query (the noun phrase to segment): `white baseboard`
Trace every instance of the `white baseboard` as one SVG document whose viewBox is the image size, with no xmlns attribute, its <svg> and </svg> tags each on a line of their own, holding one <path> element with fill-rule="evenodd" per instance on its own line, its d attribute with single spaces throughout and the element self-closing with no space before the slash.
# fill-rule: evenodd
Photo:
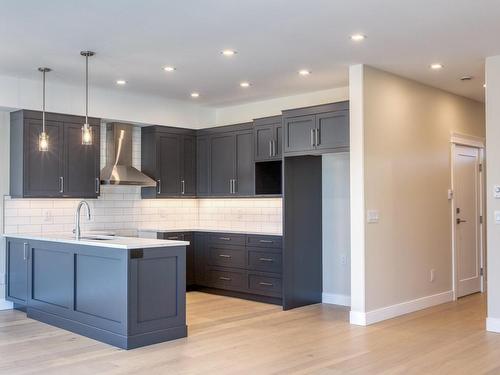
<svg viewBox="0 0 500 375">
<path fill-rule="evenodd" d="M 486 320 L 486 330 L 490 332 L 500 333 L 500 319 L 487 317 Z"/>
<path fill-rule="evenodd" d="M 349 306 L 351 305 L 350 296 L 346 295 L 329 293 L 322 293 L 322 303 L 329 304 L 339 305 L 344 306 Z"/>
<path fill-rule="evenodd" d="M 444 303 L 453 301 L 453 291 L 449 291 L 440 293 L 385 307 L 367 312 L 363 312 L 351 311 L 350 316 L 350 323 L 357 325 L 368 325 L 420 310 Z"/>
<path fill-rule="evenodd" d="M 13 307 L 13 303 L 5 300 L 6 299 L 0 299 L 0 311 L 3 310 L 12 309 Z"/>
</svg>

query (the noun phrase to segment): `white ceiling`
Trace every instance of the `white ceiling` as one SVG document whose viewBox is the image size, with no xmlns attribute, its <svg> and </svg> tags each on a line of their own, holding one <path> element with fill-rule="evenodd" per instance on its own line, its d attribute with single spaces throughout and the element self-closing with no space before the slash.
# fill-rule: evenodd
<svg viewBox="0 0 500 375">
<path fill-rule="evenodd" d="M 126 79 L 129 83 L 119 89 L 190 101 L 211 106 L 222 106 L 342 86 L 348 83 L 348 65 L 364 63 L 478 100 L 483 100 L 484 57 L 500 54 L 500 0 L 170 0 L 15 0 L 0 0 L 0 74 L 38 79 L 37 66 L 48 66 L 55 70 L 46 79 L 83 85 L 84 58 L 79 55 L 80 50 L 91 49 L 97 53 L 90 63 L 91 85 L 114 88 L 116 79 Z M 356 32 L 365 34 L 369 37 L 361 43 L 351 42 L 349 35 Z M 220 50 L 233 47 L 239 53 L 231 58 L 222 57 Z M 446 67 L 440 71 L 430 71 L 428 64 L 439 61 Z M 163 65 L 175 65 L 178 71 L 169 74 L 162 70 Z M 297 69 L 308 68 L 313 72 L 307 77 L 298 76 Z M 253 85 L 247 89 L 239 88 L 239 82 L 249 80 Z M 458 79 L 465 74 L 475 76 L 472 81 L 462 82 Z M 201 97 L 192 100 L 188 94 L 199 90 Z"/>
</svg>

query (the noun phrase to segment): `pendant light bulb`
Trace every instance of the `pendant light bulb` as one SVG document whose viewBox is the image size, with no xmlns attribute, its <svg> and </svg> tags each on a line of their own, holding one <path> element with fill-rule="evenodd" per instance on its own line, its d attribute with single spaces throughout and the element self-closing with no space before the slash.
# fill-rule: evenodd
<svg viewBox="0 0 500 375">
<path fill-rule="evenodd" d="M 39 144 L 39 151 L 44 152 L 48 151 L 49 149 L 49 137 L 47 133 L 46 134 L 45 119 L 45 77 L 46 73 L 51 71 L 51 68 L 41 67 L 37 70 L 41 72 L 42 72 L 43 80 L 43 91 L 42 98 L 43 96 L 42 105 L 42 131 L 39 135 L 38 146 Z"/>
<path fill-rule="evenodd" d="M 81 51 L 80 54 L 85 57 L 86 61 L 86 92 L 85 118 L 85 122 L 82 128 L 82 145 L 93 145 L 92 129 L 88 122 L 88 90 L 89 92 L 88 85 L 89 78 L 88 69 L 88 58 L 95 55 L 95 53 L 91 51 Z"/>
</svg>

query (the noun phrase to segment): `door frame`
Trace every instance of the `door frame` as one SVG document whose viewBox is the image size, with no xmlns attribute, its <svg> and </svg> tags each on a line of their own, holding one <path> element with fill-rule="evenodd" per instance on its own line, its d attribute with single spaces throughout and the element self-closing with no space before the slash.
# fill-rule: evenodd
<svg viewBox="0 0 500 375">
<path fill-rule="evenodd" d="M 479 230 L 481 258 L 481 262 L 480 267 L 484 270 L 481 279 L 481 293 L 486 292 L 487 282 L 487 275 L 485 233 L 486 224 L 485 207 L 485 167 L 484 163 L 485 159 L 485 139 L 481 137 L 467 135 L 456 133 L 452 133 L 450 139 L 450 170 L 451 186 L 449 196 L 451 199 L 451 212 L 452 254 L 452 276 L 453 300 L 457 300 L 458 276 L 458 271 L 455 224 L 456 220 L 456 201 L 454 195 L 455 187 L 454 174 L 455 162 L 454 158 L 456 146 L 464 146 L 478 149 L 479 153 L 479 162 L 482 167 L 479 173 L 479 210 L 482 217 L 482 221 L 479 226 Z"/>
</svg>

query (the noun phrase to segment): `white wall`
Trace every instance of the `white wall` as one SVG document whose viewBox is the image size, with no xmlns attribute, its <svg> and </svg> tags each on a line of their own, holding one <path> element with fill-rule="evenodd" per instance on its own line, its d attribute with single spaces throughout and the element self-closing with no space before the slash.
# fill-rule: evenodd
<svg viewBox="0 0 500 375">
<path fill-rule="evenodd" d="M 488 331 L 500 332 L 500 253 L 498 249 L 500 246 L 500 229 L 499 225 L 495 223 L 495 212 L 500 210 L 500 200 L 493 197 L 494 185 L 500 185 L 500 56 L 492 57 L 486 59 L 486 149 L 487 155 L 486 172 L 487 180 L 486 184 L 487 214 L 487 241 L 489 250 L 487 253 L 487 271 L 488 281 L 487 285 L 488 297 L 488 306 L 486 326 Z"/>
<path fill-rule="evenodd" d="M 351 147 L 351 163 L 360 169 L 355 174 L 363 173 L 360 178 L 362 191 L 350 184 L 356 194 L 351 194 L 352 199 L 360 203 L 364 201 L 363 211 L 373 210 L 379 212 L 379 220 L 375 223 L 369 223 L 356 211 L 357 219 L 351 228 L 353 238 L 364 232 L 365 240 L 356 244 L 356 256 L 364 257 L 364 286 L 365 292 L 364 311 L 353 310 L 351 318 L 365 317 L 357 323 L 371 323 L 452 299 L 451 204 L 446 193 L 450 186 L 450 137 L 452 133 L 485 137 L 484 104 L 455 95 L 385 72 L 366 66 L 355 70 L 361 94 L 356 103 L 351 103 L 351 110 L 357 108 L 362 126 L 359 130 L 359 121 L 351 123 Z M 435 269 L 435 280 L 430 280 L 430 270 Z M 353 268 L 351 277 L 358 275 Z"/>
<path fill-rule="evenodd" d="M 349 186 L 349 153 L 322 155 L 322 198 L 323 202 L 322 213 L 323 253 L 323 302 L 349 306 L 350 302 L 350 209 Z"/>
<path fill-rule="evenodd" d="M 311 106 L 347 100 L 349 96 L 348 91 L 348 87 L 340 87 L 331 89 L 296 95 L 265 100 L 239 105 L 217 108 L 216 113 L 216 121 L 218 125 L 224 125 L 251 121 L 256 118 L 276 115 L 280 115 L 282 110 Z"/>
<path fill-rule="evenodd" d="M 3 196 L 9 194 L 9 141 L 10 133 L 9 131 L 10 117 L 8 112 L 0 111 L 0 198 L 0 228 L 3 228 L 4 222 L 4 203 Z M 0 239 L 0 310 L 4 307 L 10 307 L 10 305 L 3 302 L 5 291 L 5 241 Z"/>
<path fill-rule="evenodd" d="M 146 124 L 152 124 L 178 126 L 190 128 L 202 128 L 215 124 L 215 109 L 201 106 L 195 104 L 152 96 L 132 94 L 124 86 L 115 90 L 106 90 L 90 86 L 89 115 L 94 117 Z M 0 107 L 12 109 L 26 109 L 41 110 L 42 85 L 41 80 L 37 81 L 4 76 L 0 76 Z M 50 72 L 47 76 L 46 91 L 46 107 L 47 111 L 78 115 L 85 114 L 85 96 L 84 87 L 78 87 L 50 81 Z"/>
</svg>

